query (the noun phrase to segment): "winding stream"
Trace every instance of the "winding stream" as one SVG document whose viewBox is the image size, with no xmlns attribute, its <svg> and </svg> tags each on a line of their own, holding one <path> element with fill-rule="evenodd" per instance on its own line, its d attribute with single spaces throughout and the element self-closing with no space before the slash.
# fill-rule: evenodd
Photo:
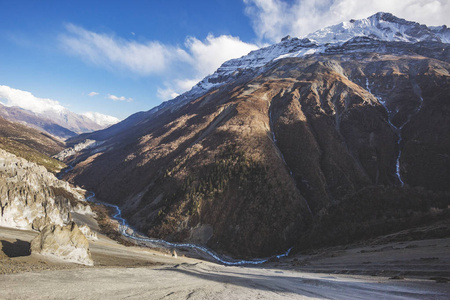
<svg viewBox="0 0 450 300">
<path fill-rule="evenodd" d="M 174 243 L 159 239 L 155 239 L 138 235 L 131 228 L 126 219 L 123 219 L 121 209 L 116 205 L 99 201 L 95 199 L 95 193 L 91 192 L 92 194 L 85 199 L 87 201 L 113 208 L 116 212 L 111 217 L 119 222 L 119 231 L 123 236 L 134 240 L 144 244 L 149 247 L 155 247 L 174 248 L 178 249 L 182 248 L 193 249 L 197 250 L 209 256 L 219 262 L 225 265 L 247 265 L 251 264 L 255 265 L 264 263 L 274 258 L 280 258 L 288 256 L 292 248 L 288 249 L 285 253 L 279 255 L 275 255 L 267 258 L 247 260 L 236 260 L 222 256 L 203 246 L 187 243 Z M 132 233 L 127 232 L 130 228 Z"/>
</svg>

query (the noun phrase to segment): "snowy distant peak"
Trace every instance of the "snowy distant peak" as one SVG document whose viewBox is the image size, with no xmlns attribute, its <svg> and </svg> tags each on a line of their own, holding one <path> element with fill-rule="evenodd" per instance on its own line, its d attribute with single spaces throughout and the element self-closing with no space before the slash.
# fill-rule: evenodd
<svg viewBox="0 0 450 300">
<path fill-rule="evenodd" d="M 87 112 L 80 114 L 84 117 L 85 117 L 99 125 L 103 127 L 105 127 L 118 123 L 120 120 L 117 118 L 112 116 L 106 115 L 96 112 Z"/>
<path fill-rule="evenodd" d="M 389 13 L 380 12 L 367 18 L 358 20 L 352 20 L 335 25 L 326 27 L 308 35 L 308 38 L 320 44 L 333 43 L 341 43 L 358 36 L 364 36 L 383 41 L 419 42 L 424 41 L 434 41 L 447 43 L 450 38 L 450 34 L 445 25 L 435 30 L 419 23 L 405 20 L 397 17 Z"/>
<path fill-rule="evenodd" d="M 434 34 L 438 35 L 443 43 L 450 43 L 450 28 L 449 28 L 445 25 L 441 26 L 430 26 L 429 28 Z"/>
<path fill-rule="evenodd" d="M 61 138 L 66 138 L 73 135 L 102 129 L 118 122 L 117 118 L 93 112 L 89 112 L 82 114 L 77 114 L 62 106 L 58 101 L 50 99 L 37 97 L 30 92 L 12 88 L 4 85 L 0 85 L 0 114 L 15 122 L 19 121 L 33 127 L 47 132 Z"/>
</svg>

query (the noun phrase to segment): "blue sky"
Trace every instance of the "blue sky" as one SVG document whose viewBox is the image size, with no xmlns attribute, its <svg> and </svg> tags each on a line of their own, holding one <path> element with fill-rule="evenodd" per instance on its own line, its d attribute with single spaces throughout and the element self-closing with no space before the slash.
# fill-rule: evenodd
<svg viewBox="0 0 450 300">
<path fill-rule="evenodd" d="M 295 0 L 291 1 L 271 0 L 141 1 L 0 1 L 0 85 L 32 93 L 36 97 L 56 100 L 62 105 L 77 113 L 93 111 L 114 116 L 122 119 L 137 111 L 147 110 L 187 90 L 230 58 L 239 57 L 260 46 L 275 42 L 285 35 L 301 36 L 320 28 L 353 18 L 364 18 L 378 11 L 388 11 L 405 18 L 430 25 L 443 25 L 450 14 L 450 0 L 435 0 L 373 1 L 341 0 Z"/>
</svg>

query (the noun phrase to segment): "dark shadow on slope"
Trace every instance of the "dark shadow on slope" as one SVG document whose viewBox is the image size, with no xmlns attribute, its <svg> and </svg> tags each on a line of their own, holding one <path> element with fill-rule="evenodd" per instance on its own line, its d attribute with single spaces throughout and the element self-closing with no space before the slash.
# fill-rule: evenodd
<svg viewBox="0 0 450 300">
<path fill-rule="evenodd" d="M 28 256 L 30 255 L 30 243 L 22 240 L 16 240 L 16 241 L 12 243 L 13 242 L 3 241 L 5 240 L 1 241 L 2 245 L 2 250 L 7 256 L 11 258 L 15 257 Z"/>
</svg>

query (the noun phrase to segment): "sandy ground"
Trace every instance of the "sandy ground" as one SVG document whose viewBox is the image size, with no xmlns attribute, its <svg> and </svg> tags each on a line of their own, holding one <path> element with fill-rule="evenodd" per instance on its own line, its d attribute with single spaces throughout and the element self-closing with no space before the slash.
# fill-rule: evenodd
<svg viewBox="0 0 450 300">
<path fill-rule="evenodd" d="M 396 242 L 379 245 L 368 245 L 349 247 L 339 247 L 324 249 L 308 255 L 299 255 L 281 261 L 277 266 L 280 267 L 310 272 L 354 274 L 377 276 L 393 276 L 409 278 L 424 278 L 422 279 L 441 278 L 440 281 L 450 280 L 450 238 L 436 239 L 420 240 L 404 242 Z"/>
<path fill-rule="evenodd" d="M 367 266 L 369 260 L 378 265 L 385 264 L 374 254 L 381 254 L 377 247 L 368 247 L 372 252 L 360 251 L 366 248 L 343 250 L 335 249 L 327 254 L 319 253 L 308 256 L 299 256 L 255 267 L 228 267 L 205 261 L 179 256 L 175 258 L 168 254 L 138 247 L 125 247 L 103 236 L 97 241 L 91 242 L 91 251 L 95 264 L 93 268 L 49 259 L 42 256 L 28 254 L 25 247 L 37 233 L 12 229 L 0 228 L 0 237 L 5 253 L 10 257 L 0 262 L 0 299 L 176 299 L 292 299 L 315 298 L 340 299 L 412 299 L 448 299 L 450 294 L 450 284 L 424 278 L 406 277 L 400 280 L 395 280 L 382 276 L 330 274 L 347 266 Z M 417 242 L 417 246 L 408 247 L 403 244 L 408 251 L 418 251 L 414 256 L 426 258 L 436 255 L 441 251 L 447 250 L 448 240 L 430 240 Z M 437 252 L 430 253 L 426 250 L 431 245 L 436 245 Z M 434 259 L 424 259 L 422 263 L 433 263 Z M 387 247 L 384 251 L 402 251 Z M 310 273 L 318 270 L 324 273 Z M 397 256 L 390 258 L 397 261 Z"/>
</svg>

